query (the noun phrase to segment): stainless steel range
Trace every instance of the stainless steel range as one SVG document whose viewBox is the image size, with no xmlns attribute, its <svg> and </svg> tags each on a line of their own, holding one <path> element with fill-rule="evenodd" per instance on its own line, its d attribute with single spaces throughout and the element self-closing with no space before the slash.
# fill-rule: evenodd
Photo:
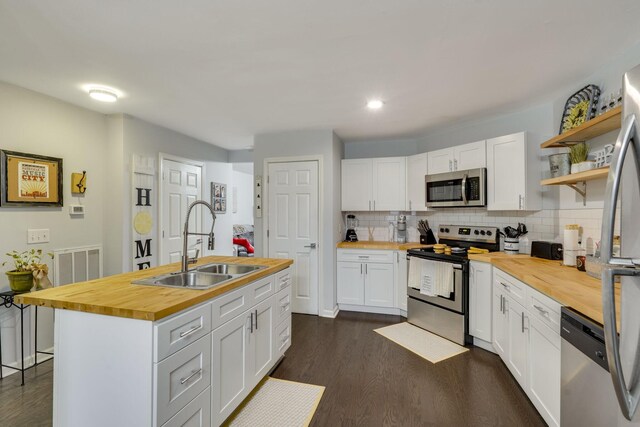
<svg viewBox="0 0 640 427">
<path fill-rule="evenodd" d="M 498 252 L 500 245 L 500 236 L 498 228 L 454 225 L 441 225 L 438 230 L 439 244 L 446 244 L 452 248 L 451 254 L 438 253 L 432 248 L 410 249 L 408 253 L 410 275 L 409 279 L 407 313 L 408 322 L 462 345 L 473 342 L 468 332 L 469 288 L 469 262 L 466 250 L 471 246 Z"/>
</svg>

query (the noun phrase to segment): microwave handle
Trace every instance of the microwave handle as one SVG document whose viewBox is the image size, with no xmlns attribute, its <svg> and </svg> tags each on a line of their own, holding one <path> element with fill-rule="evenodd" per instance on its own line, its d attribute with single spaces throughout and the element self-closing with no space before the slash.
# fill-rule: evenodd
<svg viewBox="0 0 640 427">
<path fill-rule="evenodd" d="M 462 198 L 465 205 L 468 204 L 467 196 L 466 191 L 467 178 L 468 178 L 467 174 L 465 174 L 462 180 Z"/>
</svg>

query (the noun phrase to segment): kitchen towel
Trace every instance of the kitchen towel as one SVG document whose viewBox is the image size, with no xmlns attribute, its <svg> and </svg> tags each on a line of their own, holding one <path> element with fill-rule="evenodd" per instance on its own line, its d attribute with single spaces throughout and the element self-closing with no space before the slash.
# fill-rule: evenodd
<svg viewBox="0 0 640 427">
<path fill-rule="evenodd" d="M 435 262 L 429 261 L 421 258 L 411 257 L 409 265 L 409 273 L 408 286 L 419 290 L 421 294 L 428 296 L 436 296 L 435 273 L 436 273 Z"/>
<path fill-rule="evenodd" d="M 435 262 L 436 294 L 448 298 L 453 291 L 454 293 L 453 274 L 453 264 L 446 262 Z"/>
</svg>

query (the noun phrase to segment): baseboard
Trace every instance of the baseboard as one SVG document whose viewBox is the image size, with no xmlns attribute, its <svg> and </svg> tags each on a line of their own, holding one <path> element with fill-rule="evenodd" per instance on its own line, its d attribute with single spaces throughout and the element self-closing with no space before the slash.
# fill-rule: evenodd
<svg viewBox="0 0 640 427">
<path fill-rule="evenodd" d="M 339 309 L 343 311 L 348 311 L 363 312 L 379 314 L 402 315 L 402 310 L 398 308 L 388 307 L 380 307 L 366 306 L 343 304 L 339 304 Z M 406 311 L 403 315 L 406 316 Z"/>
<path fill-rule="evenodd" d="M 338 306 L 336 305 L 333 310 L 324 310 L 318 315 L 321 317 L 331 318 L 335 318 L 338 315 L 339 311 L 340 311 Z"/>
<path fill-rule="evenodd" d="M 495 353 L 496 353 L 495 349 L 493 347 L 492 343 L 483 340 L 476 337 L 475 338 L 474 336 L 473 341 L 474 346 L 478 347 L 490 352 Z"/>
<path fill-rule="evenodd" d="M 15 362 L 5 363 L 4 364 L 10 367 L 14 367 L 15 369 L 7 368 L 8 367 L 2 367 L 2 374 L 5 378 L 13 374 L 21 372 L 17 369 L 20 369 L 20 365 L 19 361 L 13 361 Z M 26 369 L 35 363 L 34 355 L 29 355 L 24 358 L 24 365 Z M 38 354 L 38 365 L 48 360 L 53 359 L 54 355 L 42 354 Z M 53 353 L 54 347 L 49 348 L 40 350 L 38 351 L 44 352 L 48 352 Z"/>
</svg>

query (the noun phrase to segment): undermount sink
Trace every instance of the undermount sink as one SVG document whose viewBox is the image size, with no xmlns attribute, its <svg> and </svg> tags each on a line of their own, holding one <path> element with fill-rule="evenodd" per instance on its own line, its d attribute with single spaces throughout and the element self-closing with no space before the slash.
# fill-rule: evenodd
<svg viewBox="0 0 640 427">
<path fill-rule="evenodd" d="M 242 275 L 247 274 L 267 267 L 263 266 L 253 265 L 231 264 L 208 264 L 197 268 L 196 271 L 204 273 L 224 274 L 237 275 Z"/>
<path fill-rule="evenodd" d="M 204 265 L 194 270 L 183 272 L 172 273 L 134 281 L 133 284 L 159 286 L 192 289 L 208 289 L 234 279 L 236 279 L 255 271 L 266 268 L 266 266 L 232 264 L 219 264 L 218 263 Z"/>
</svg>

